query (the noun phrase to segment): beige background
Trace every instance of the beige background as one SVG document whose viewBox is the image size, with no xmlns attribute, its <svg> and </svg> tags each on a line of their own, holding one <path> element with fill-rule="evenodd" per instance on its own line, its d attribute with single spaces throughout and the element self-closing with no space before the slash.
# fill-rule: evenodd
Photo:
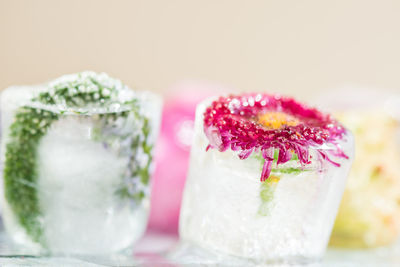
<svg viewBox="0 0 400 267">
<path fill-rule="evenodd" d="M 305 1 L 277 1 L 166 0 L 152 1 L 62 0 L 0 0 L 0 89 L 13 84 L 38 83 L 57 77 L 62 74 L 86 70 L 104 71 L 123 80 L 131 86 L 166 93 L 172 85 L 182 80 L 200 80 L 213 82 L 247 90 L 269 90 L 304 97 L 346 84 L 383 88 L 389 91 L 400 91 L 400 0 L 369 1 L 365 0 Z"/>
</svg>

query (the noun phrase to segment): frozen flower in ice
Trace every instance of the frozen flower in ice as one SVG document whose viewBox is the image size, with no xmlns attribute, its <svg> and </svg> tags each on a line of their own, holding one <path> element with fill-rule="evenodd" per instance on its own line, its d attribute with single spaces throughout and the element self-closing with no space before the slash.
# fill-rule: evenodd
<svg viewBox="0 0 400 267">
<path fill-rule="evenodd" d="M 238 152 L 239 159 L 245 159 L 253 153 L 260 153 L 265 160 L 261 177 L 262 182 L 269 177 L 274 159 L 274 152 L 278 151 L 276 163 L 281 164 L 288 162 L 295 153 L 301 165 L 311 164 L 309 149 L 313 147 L 318 153 L 320 158 L 337 166 L 341 166 L 329 157 L 347 157 L 337 145 L 337 140 L 342 138 L 346 131 L 344 127 L 329 115 L 321 112 L 316 109 L 308 107 L 288 97 L 282 97 L 278 95 L 258 94 L 244 94 L 242 95 L 233 95 L 226 97 L 221 97 L 210 105 L 204 113 L 204 130 L 209 142 L 207 149 L 216 148 L 221 152 L 230 149 Z M 335 148 L 328 153 L 320 147 L 326 144 L 330 145 Z"/>
</svg>

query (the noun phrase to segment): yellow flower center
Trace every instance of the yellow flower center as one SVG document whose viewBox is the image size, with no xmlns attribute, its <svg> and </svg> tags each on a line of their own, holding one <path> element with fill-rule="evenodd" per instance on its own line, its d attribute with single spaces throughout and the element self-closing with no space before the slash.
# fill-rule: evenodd
<svg viewBox="0 0 400 267">
<path fill-rule="evenodd" d="M 258 117 L 258 123 L 268 128 L 274 129 L 278 129 L 283 127 L 284 126 L 295 126 L 299 124 L 299 120 L 292 116 L 282 112 L 268 112 L 263 114 Z"/>
<path fill-rule="evenodd" d="M 279 176 L 274 175 L 270 175 L 268 179 L 266 180 L 270 183 L 275 183 L 279 182 L 280 178 Z"/>
</svg>

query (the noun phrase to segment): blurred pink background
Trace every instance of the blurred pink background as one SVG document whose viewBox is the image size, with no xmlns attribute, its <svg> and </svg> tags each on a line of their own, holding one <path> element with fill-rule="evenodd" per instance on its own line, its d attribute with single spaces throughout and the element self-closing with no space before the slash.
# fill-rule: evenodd
<svg viewBox="0 0 400 267">
<path fill-rule="evenodd" d="M 149 229 L 176 234 L 178 231 L 178 226 L 180 206 L 185 181 L 188 168 L 190 149 L 192 139 L 196 105 L 201 101 L 213 95 L 215 91 L 228 92 L 229 90 L 219 85 L 201 82 L 188 81 L 177 84 L 170 88 L 171 93 L 164 101 L 164 106 L 161 126 L 161 130 L 156 149 L 155 156 L 156 167 L 152 182 L 151 212 L 149 222 Z"/>
</svg>

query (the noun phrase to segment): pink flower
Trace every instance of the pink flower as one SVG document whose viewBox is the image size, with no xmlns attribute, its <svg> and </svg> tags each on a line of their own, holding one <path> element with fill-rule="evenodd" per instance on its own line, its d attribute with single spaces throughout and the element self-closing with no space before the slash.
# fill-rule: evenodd
<svg viewBox="0 0 400 267">
<path fill-rule="evenodd" d="M 316 109 L 307 107 L 291 98 L 264 94 L 245 94 L 235 96 L 221 97 L 210 105 L 204 113 L 204 130 L 209 142 L 208 148 L 217 148 L 220 152 L 229 149 L 238 152 L 239 159 L 245 159 L 253 153 L 261 153 L 265 161 L 261 175 L 261 181 L 266 180 L 270 174 L 275 150 L 279 151 L 277 164 L 283 164 L 290 160 L 295 153 L 302 165 L 310 164 L 309 149 L 314 147 L 324 159 L 339 167 L 339 164 L 332 161 L 324 151 L 318 147 L 325 143 L 336 144 L 336 140 L 341 138 L 347 130 L 330 116 L 321 112 Z M 346 157 L 337 145 L 335 155 L 341 157 Z M 263 120 L 263 116 L 272 117 Z"/>
</svg>

